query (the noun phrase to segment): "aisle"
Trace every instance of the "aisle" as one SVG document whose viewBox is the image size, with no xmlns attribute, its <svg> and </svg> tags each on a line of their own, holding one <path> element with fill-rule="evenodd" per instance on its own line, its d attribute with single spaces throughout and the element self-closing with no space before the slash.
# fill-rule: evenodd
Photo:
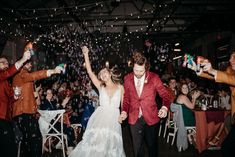
<svg viewBox="0 0 235 157">
<path fill-rule="evenodd" d="M 175 143 L 172 147 L 170 144 L 166 143 L 166 138 L 165 140 L 162 136 L 158 138 L 158 143 L 159 157 L 222 157 L 221 151 L 219 150 L 209 150 L 202 152 L 204 153 L 198 154 L 198 153 L 196 149 L 193 148 L 195 147 L 190 146 L 187 150 L 182 152 L 178 152 Z M 124 124 L 123 127 L 123 137 L 124 147 L 126 155 L 126 157 L 134 157 L 133 153 L 133 149 L 132 145 L 130 132 L 129 130 L 129 126 L 126 124 Z M 53 152 L 44 154 L 43 157 L 62 157 L 62 154 L 60 150 L 53 150 Z M 145 157 L 147 157 L 147 150 L 146 153 Z"/>
<path fill-rule="evenodd" d="M 219 150 L 207 150 L 200 154 L 198 154 L 197 150 L 192 146 L 190 146 L 187 150 L 182 152 L 178 152 L 175 143 L 172 147 L 170 144 L 166 143 L 166 138 L 165 140 L 162 136 L 157 140 L 159 141 L 158 143 L 159 157 L 211 157 L 215 156 L 216 157 L 222 157 L 221 151 Z M 133 157 L 133 150 L 132 146 L 131 137 L 128 125 L 123 125 L 123 136 L 124 148 L 126 153 L 126 157 Z M 145 156 L 146 157 L 147 157 L 147 151 Z"/>
</svg>

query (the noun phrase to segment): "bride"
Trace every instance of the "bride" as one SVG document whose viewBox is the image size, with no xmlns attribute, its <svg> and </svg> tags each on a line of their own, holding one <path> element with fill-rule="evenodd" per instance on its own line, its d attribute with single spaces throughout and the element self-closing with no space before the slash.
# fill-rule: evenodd
<svg viewBox="0 0 235 157">
<path fill-rule="evenodd" d="M 87 72 L 91 80 L 99 92 L 99 97 L 100 105 L 95 111 L 90 118 L 88 122 L 87 127 L 82 140 L 75 148 L 70 154 L 69 157 L 90 157 L 94 156 L 99 157 L 125 157 L 123 146 L 122 134 L 121 129 L 121 125 L 118 121 L 118 116 L 119 118 L 120 113 L 119 109 L 122 98 L 123 97 L 124 89 L 122 85 L 120 85 L 120 76 L 115 69 L 109 69 L 108 67 L 102 68 L 97 77 L 92 71 L 89 59 L 89 54 L 88 56 L 89 51 L 87 47 L 83 45 L 82 50 L 84 56 Z"/>
</svg>

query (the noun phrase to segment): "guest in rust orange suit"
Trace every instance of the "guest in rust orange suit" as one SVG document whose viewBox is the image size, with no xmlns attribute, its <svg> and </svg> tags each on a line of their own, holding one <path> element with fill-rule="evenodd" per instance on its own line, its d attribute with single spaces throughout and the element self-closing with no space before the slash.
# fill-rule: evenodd
<svg viewBox="0 0 235 157">
<path fill-rule="evenodd" d="M 53 74 L 57 74 L 61 73 L 62 69 L 62 68 L 58 66 L 54 69 L 50 70 L 42 70 L 34 72 L 30 72 L 32 67 L 32 65 L 30 61 L 28 61 L 23 67 L 20 71 L 20 72 L 15 75 L 13 79 L 13 86 L 17 86 L 21 88 L 22 90 L 21 94 L 18 100 L 14 102 L 13 109 L 13 118 L 17 123 L 21 132 L 22 132 L 23 136 L 23 140 L 21 143 L 21 152 L 20 152 L 22 157 L 41 157 L 42 151 L 42 143 L 41 134 L 39 128 L 38 121 L 36 117 L 37 107 L 36 101 L 34 95 L 34 81 L 49 77 Z M 27 45 L 26 48 L 27 50 Z"/>
<path fill-rule="evenodd" d="M 224 72 L 222 71 L 216 70 L 212 68 L 211 63 L 207 62 L 203 63 L 202 66 L 204 66 L 203 69 L 204 72 L 207 72 L 214 77 L 215 81 L 221 83 L 225 83 L 229 85 L 230 85 L 231 95 L 231 114 L 233 118 L 232 119 L 232 126 L 230 131 L 228 135 L 225 139 L 222 144 L 222 150 L 224 157 L 235 156 L 234 147 L 235 149 L 235 126 L 234 122 L 235 108 L 235 50 L 233 50 L 229 59 L 230 65 Z M 200 74 L 203 76 L 205 76 L 206 75 Z"/>
<path fill-rule="evenodd" d="M 231 117 L 234 117 L 235 113 L 235 49 L 231 51 L 230 60 L 229 58 L 230 66 L 227 67 L 226 71 L 222 71 L 213 69 L 210 62 L 209 61 L 205 59 L 201 64 L 201 66 L 200 71 L 196 74 L 198 75 L 209 79 L 213 79 L 217 82 L 220 83 L 224 83 L 230 85 L 231 95 Z M 232 126 L 230 131 L 228 135 L 225 139 L 222 145 L 222 151 L 224 155 L 224 157 L 231 156 L 235 156 L 234 147 L 235 149 L 235 129 L 234 118 L 232 118 Z M 194 63 L 193 62 L 193 66 L 189 66 L 189 68 L 195 70 L 196 68 L 195 69 L 196 64 Z"/>
</svg>

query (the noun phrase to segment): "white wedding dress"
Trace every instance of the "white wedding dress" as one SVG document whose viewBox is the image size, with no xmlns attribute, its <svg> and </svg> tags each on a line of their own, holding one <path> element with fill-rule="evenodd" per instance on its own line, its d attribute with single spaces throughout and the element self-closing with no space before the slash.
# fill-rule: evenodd
<svg viewBox="0 0 235 157">
<path fill-rule="evenodd" d="M 100 95 L 99 97 L 100 105 L 94 112 L 91 116 L 88 122 L 87 127 L 84 133 L 82 141 L 80 141 L 73 151 L 70 153 L 69 157 L 125 157 L 123 146 L 122 134 L 121 127 L 120 123 L 118 122 L 118 118 L 120 114 L 119 108 L 121 99 L 121 90 L 119 87 L 112 96 L 109 96 L 104 87 L 101 87 L 99 91 Z"/>
</svg>

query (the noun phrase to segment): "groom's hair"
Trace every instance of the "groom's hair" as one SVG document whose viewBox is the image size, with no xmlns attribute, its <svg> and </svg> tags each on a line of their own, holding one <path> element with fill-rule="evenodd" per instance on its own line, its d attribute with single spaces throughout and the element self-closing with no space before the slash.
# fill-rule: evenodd
<svg viewBox="0 0 235 157">
<path fill-rule="evenodd" d="M 230 54 L 234 54 L 235 52 L 235 48 L 231 50 L 230 53 Z"/>
<path fill-rule="evenodd" d="M 148 70 L 149 70 L 150 66 L 150 64 L 148 60 L 146 58 L 142 53 L 136 51 L 136 52 L 133 53 L 133 58 L 132 56 L 133 61 L 132 61 L 134 66 L 134 64 L 141 65 L 139 66 L 145 65 L 145 69 Z"/>
</svg>

